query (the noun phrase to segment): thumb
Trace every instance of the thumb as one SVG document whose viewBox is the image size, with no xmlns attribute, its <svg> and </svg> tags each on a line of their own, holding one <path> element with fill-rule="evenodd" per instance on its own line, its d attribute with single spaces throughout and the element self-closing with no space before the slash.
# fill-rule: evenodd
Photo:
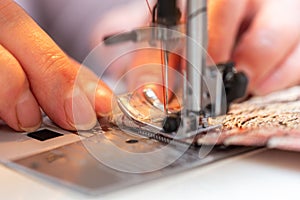
<svg viewBox="0 0 300 200">
<path fill-rule="evenodd" d="M 1 11 L 0 15 L 4 15 L 0 21 L 1 32 L 0 37 L 0 43 L 15 56 L 20 63 L 28 78 L 31 89 L 39 104 L 47 115 L 56 123 L 63 128 L 74 130 L 75 128 L 84 129 L 91 129 L 96 123 L 96 114 L 89 98 L 86 88 L 82 85 L 91 82 L 95 82 L 95 78 L 88 78 L 91 76 L 83 76 L 82 80 L 80 85 L 75 85 L 75 83 L 80 65 L 69 58 L 54 42 L 17 4 L 12 1 L 4 0 L 7 4 Z M 104 105 L 108 104 L 109 97 L 111 93 L 107 87 L 101 82 L 96 82 L 101 88 L 105 88 L 99 97 L 108 96 L 108 99 L 104 98 L 102 102 Z M 99 109 L 109 110 L 109 106 L 104 108 L 100 107 Z M 74 115 L 78 116 L 75 123 Z"/>
</svg>

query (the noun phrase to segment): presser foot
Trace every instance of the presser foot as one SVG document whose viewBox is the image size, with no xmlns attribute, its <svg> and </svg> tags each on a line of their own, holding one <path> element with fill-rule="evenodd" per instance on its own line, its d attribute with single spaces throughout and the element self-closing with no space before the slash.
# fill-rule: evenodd
<svg viewBox="0 0 300 200">
<path fill-rule="evenodd" d="M 151 89 L 145 89 L 142 94 L 128 93 L 117 96 L 116 100 L 117 106 L 120 110 L 114 114 L 114 123 L 120 128 L 131 133 L 158 140 L 159 142 L 169 143 L 173 141 L 186 144 L 195 144 L 197 137 L 212 131 L 219 132 L 222 124 L 209 124 L 209 118 L 205 117 L 201 117 L 198 124 L 192 128 L 191 124 L 194 119 L 182 115 L 180 109 L 178 108 L 169 109 L 168 113 L 164 112 L 163 107 L 159 100 Z"/>
</svg>

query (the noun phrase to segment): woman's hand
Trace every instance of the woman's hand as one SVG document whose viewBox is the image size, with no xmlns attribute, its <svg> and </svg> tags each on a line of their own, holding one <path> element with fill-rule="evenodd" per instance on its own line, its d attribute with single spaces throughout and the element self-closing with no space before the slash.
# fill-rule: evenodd
<svg viewBox="0 0 300 200">
<path fill-rule="evenodd" d="M 91 129 L 96 123 L 97 114 L 105 116 L 110 113 L 111 107 L 111 91 L 103 82 L 99 81 L 95 75 L 86 69 L 82 69 L 84 72 L 75 88 L 74 87 L 78 72 L 80 68 L 80 64 L 69 58 L 53 41 L 14 1 L 8 0 L 0 0 L 0 83 L 1 87 L 0 94 L 0 118 L 16 131 L 32 131 L 38 128 L 41 123 L 41 113 L 40 108 L 56 123 L 63 128 L 72 130 L 76 128 L 85 129 Z M 92 105 L 94 95 L 94 91 L 89 90 L 89 85 L 96 85 L 97 90 L 96 95 L 96 105 Z M 74 115 L 76 115 L 76 121 L 74 121 Z"/>
<path fill-rule="evenodd" d="M 250 80 L 249 91 L 258 95 L 263 95 L 270 92 L 292 86 L 300 83 L 300 77 L 298 74 L 300 71 L 300 8 L 300 0 L 287 0 L 283 1 L 271 0 L 208 0 L 209 28 L 209 45 L 208 52 L 216 62 L 224 62 L 230 60 L 235 60 L 238 69 L 244 71 L 248 76 Z"/>
<path fill-rule="evenodd" d="M 300 0 L 287 0 L 283 1 L 273 0 L 208 0 L 208 53 L 216 63 L 231 61 L 235 62 L 238 70 L 245 72 L 250 81 L 248 89 L 249 92 L 258 95 L 263 95 L 270 92 L 286 88 L 300 83 L 300 77 L 298 73 L 300 69 Z M 95 35 L 94 40 L 95 41 L 105 35 L 144 26 L 151 20 L 151 15 L 148 9 L 146 2 L 139 1 L 123 8 L 119 8 L 108 13 L 104 21 L 99 24 L 99 28 Z M 161 63 L 160 51 L 154 52 L 141 50 L 136 55 L 130 54 L 131 63 L 117 63 L 118 68 L 126 67 L 127 71 L 140 65 L 144 65 L 148 63 Z M 140 74 L 129 80 L 129 85 L 136 82 L 137 79 L 143 79 L 143 75 L 149 79 L 150 74 L 148 69 L 146 73 Z M 156 76 L 161 72 L 153 71 L 153 81 L 162 78 Z M 100 30 L 101 26 L 106 28 Z M 149 1 L 153 4 L 156 1 Z M 181 3 L 186 1 L 177 1 Z"/>
</svg>

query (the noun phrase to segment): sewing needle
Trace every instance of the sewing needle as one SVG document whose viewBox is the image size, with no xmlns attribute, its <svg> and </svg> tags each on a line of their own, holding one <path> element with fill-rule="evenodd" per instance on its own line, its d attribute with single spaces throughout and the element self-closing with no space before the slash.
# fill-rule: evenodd
<svg viewBox="0 0 300 200">
<path fill-rule="evenodd" d="M 169 98 L 168 95 L 168 91 L 169 87 L 168 82 L 169 77 L 168 72 L 169 72 L 168 69 L 169 65 L 168 54 L 169 54 L 166 47 L 168 45 L 164 42 L 162 42 L 163 58 L 163 83 L 163 96 L 164 100 L 165 110 L 166 115 L 168 115 L 168 102 Z"/>
</svg>

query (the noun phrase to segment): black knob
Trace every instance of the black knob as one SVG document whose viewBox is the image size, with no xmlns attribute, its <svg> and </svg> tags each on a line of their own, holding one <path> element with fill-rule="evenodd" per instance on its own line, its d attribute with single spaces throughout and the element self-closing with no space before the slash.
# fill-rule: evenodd
<svg viewBox="0 0 300 200">
<path fill-rule="evenodd" d="M 172 114 L 165 117 L 165 120 L 164 118 L 162 126 L 164 131 L 164 132 L 169 133 L 176 132 L 178 129 L 180 125 L 181 121 L 181 119 L 180 114 Z"/>
</svg>

